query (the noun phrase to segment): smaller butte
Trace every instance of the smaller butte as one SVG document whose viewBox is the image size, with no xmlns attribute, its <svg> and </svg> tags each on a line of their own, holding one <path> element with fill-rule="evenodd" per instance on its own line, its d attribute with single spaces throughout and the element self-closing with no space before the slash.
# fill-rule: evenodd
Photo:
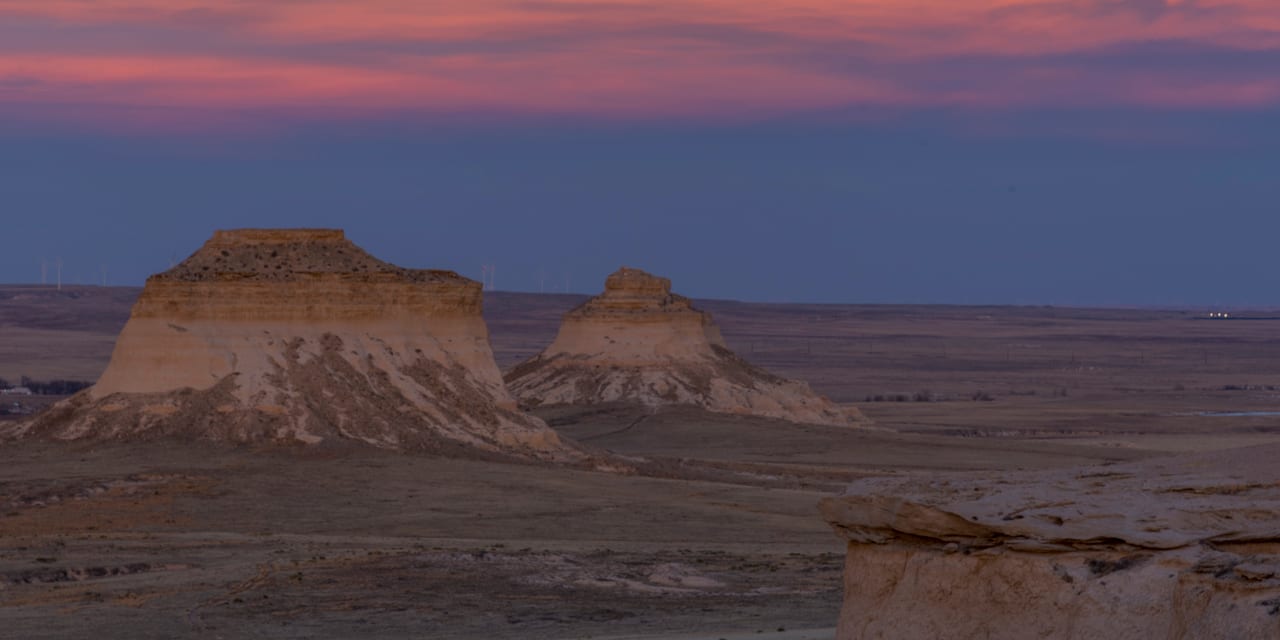
<svg viewBox="0 0 1280 640">
<path fill-rule="evenodd" d="M 566 314 L 554 343 L 537 356 L 512 368 L 505 376 L 508 386 L 525 407 L 558 405 L 637 404 L 653 408 L 676 405 L 694 406 L 713 412 L 774 418 L 791 422 L 847 426 L 866 421 L 857 410 L 843 408 L 814 393 L 807 384 L 778 377 L 746 362 L 729 349 L 710 315 L 693 307 L 689 299 L 672 293 L 670 280 L 625 266 L 607 278 L 604 292 Z"/>
<path fill-rule="evenodd" d="M 45 437 L 62 440 L 141 440 L 169 438 L 237 443 L 316 444 L 359 443 L 387 449 L 438 452 L 493 452 L 558 460 L 577 455 L 540 420 L 519 411 L 503 383 L 481 314 L 482 286 L 451 271 L 406 269 L 376 259 L 348 240 L 340 229 L 247 229 L 218 232 L 193 255 L 170 270 L 150 277 L 119 337 L 108 368 L 95 385 L 6 434 L 10 437 Z"/>
</svg>

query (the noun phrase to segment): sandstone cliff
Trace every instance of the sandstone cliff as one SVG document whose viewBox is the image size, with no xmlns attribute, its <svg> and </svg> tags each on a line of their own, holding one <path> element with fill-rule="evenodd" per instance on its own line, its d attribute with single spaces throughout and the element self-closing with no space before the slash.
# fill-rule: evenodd
<svg viewBox="0 0 1280 640">
<path fill-rule="evenodd" d="M 694 308 L 687 298 L 671 293 L 670 280 L 625 267 L 606 278 L 605 292 L 566 314 L 555 342 L 538 356 L 511 369 L 506 376 L 507 384 L 524 405 L 587 405 L 603 403 L 635 403 L 653 407 L 665 405 L 691 405 L 717 412 L 762 416 L 803 423 L 850 425 L 862 420 L 857 410 L 843 409 L 812 392 L 805 383 L 783 379 L 747 363 L 729 350 L 710 315 Z"/>
<path fill-rule="evenodd" d="M 1280 445 L 1260 448 L 1068 471 L 869 479 L 854 484 L 844 496 L 825 500 L 820 507 L 827 520 L 849 540 L 845 576 L 845 598 L 837 636 L 839 640 L 927 638 L 1177 640 L 1280 638 L 1280 464 Z"/>
<path fill-rule="evenodd" d="M 221 230 L 192 256 L 169 271 L 150 277 L 116 345 L 110 364 L 96 386 L 58 405 L 9 435 L 20 437 L 39 435 L 60 439 L 122 439 L 172 437 L 237 442 L 317 443 L 353 441 L 390 449 L 440 450 L 459 447 L 555 457 L 569 450 L 544 423 L 517 410 L 493 358 L 481 312 L 481 285 L 449 271 L 403 269 L 376 259 L 346 239 L 340 230 Z"/>
</svg>

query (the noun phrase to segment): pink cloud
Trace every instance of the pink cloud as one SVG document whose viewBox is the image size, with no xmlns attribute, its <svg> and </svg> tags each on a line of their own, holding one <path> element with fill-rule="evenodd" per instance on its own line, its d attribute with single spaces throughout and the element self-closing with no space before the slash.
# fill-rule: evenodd
<svg viewBox="0 0 1280 640">
<path fill-rule="evenodd" d="M 41 105 L 110 105 L 122 108 L 218 111 L 289 110 L 336 117 L 370 117 L 381 113 L 486 111 L 630 118 L 756 117 L 860 106 L 986 108 L 1080 106 L 1167 108 L 1257 108 L 1280 104 L 1280 89 L 1271 74 L 1233 68 L 1185 70 L 1147 57 L 1139 64 L 1106 64 L 1108 50 L 1122 63 L 1126 48 L 1167 41 L 1187 48 L 1280 56 L 1280 7 L 1271 0 L 709 0 L 687 0 L 662 6 L 630 0 L 478 0 L 434 4 L 403 0 L 301 0 L 267 3 L 244 0 L 10 0 L 0 3 L 0 23 L 17 20 L 45 37 L 0 47 L 0 109 L 38 113 Z M 136 36 L 124 47 L 113 29 Z"/>
</svg>

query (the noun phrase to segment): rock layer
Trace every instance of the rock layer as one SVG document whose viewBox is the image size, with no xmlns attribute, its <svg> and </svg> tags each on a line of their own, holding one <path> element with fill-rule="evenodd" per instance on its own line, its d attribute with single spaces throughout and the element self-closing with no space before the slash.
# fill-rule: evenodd
<svg viewBox="0 0 1280 640">
<path fill-rule="evenodd" d="M 672 293 L 670 280 L 625 267 L 606 278 L 605 292 L 566 314 L 555 342 L 539 355 L 515 367 L 505 375 L 508 385 L 524 405 L 589 405 L 607 403 L 633 403 L 653 407 L 668 405 L 690 405 L 716 412 L 761 416 L 803 423 L 850 425 L 863 420 L 856 410 L 842 408 L 811 391 L 805 383 L 783 379 L 747 363 L 729 349 L 710 315 L 694 308 L 689 299 Z"/>
<path fill-rule="evenodd" d="M 116 345 L 109 367 L 96 385 L 19 428 L 17 436 L 42 435 L 59 439 L 129 439 L 168 436 L 236 442 L 360 442 L 384 448 L 430 450 L 458 447 L 555 457 L 569 450 L 543 422 L 520 412 L 505 388 L 491 350 L 481 311 L 481 285 L 449 271 L 404 269 L 376 259 L 346 239 L 340 230 L 221 230 L 191 257 L 168 271 L 149 278 Z"/>
<path fill-rule="evenodd" d="M 1067 471 L 990 475 L 962 474 L 928 478 L 883 478 L 858 481 L 842 496 L 821 503 L 823 515 L 849 542 L 838 640 L 940 638 L 1157 639 L 1280 638 L 1280 464 L 1280 445 L 1260 448 Z"/>
</svg>

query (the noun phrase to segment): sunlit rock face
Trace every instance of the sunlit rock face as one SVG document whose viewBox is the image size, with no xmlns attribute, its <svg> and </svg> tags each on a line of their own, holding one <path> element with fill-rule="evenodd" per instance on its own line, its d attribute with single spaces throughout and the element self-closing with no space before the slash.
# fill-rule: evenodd
<svg viewBox="0 0 1280 640">
<path fill-rule="evenodd" d="M 935 638 L 1177 640 L 1280 638 L 1280 464 L 1280 445 L 1067 471 L 867 479 L 855 483 L 844 496 L 825 500 L 820 507 L 827 520 L 848 539 L 844 602 L 837 636 L 839 640 Z"/>
<path fill-rule="evenodd" d="M 481 312 L 481 285 L 449 271 L 404 269 L 376 259 L 346 239 L 340 230 L 221 230 L 191 257 L 168 271 L 149 278 L 116 345 L 109 367 L 96 385 L 19 428 L 18 436 L 40 435 L 60 439 L 129 439 L 169 437 L 250 443 L 262 442 L 314 444 L 352 441 L 389 449 L 444 450 L 460 447 L 556 458 L 568 450 L 541 421 L 518 411 L 495 363 Z"/>
<path fill-rule="evenodd" d="M 513 368 L 506 376 L 507 384 L 525 406 L 631 403 L 654 407 L 669 405 L 690 405 L 716 412 L 760 416 L 802 423 L 853 425 L 864 421 L 856 410 L 842 408 L 811 391 L 805 383 L 786 380 L 751 365 L 730 351 L 710 315 L 694 308 L 687 297 L 672 294 L 670 280 L 625 267 L 606 278 L 605 292 L 566 314 L 555 342 L 538 356 Z"/>
</svg>

